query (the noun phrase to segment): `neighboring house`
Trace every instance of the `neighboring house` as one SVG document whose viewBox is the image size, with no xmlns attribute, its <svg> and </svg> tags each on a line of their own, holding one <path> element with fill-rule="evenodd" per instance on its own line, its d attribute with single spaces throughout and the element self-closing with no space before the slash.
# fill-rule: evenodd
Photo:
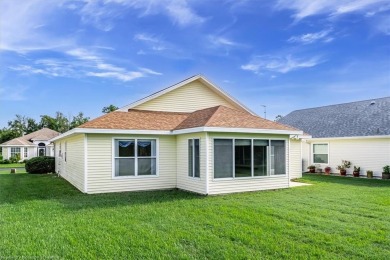
<svg viewBox="0 0 390 260">
<path fill-rule="evenodd" d="M 202 194 L 215 194 L 284 188 L 289 187 L 290 179 L 301 176 L 301 145 L 297 135 L 303 134 L 300 130 L 258 117 L 247 108 L 225 92 L 201 76 L 195 76 L 117 110 L 90 121 L 51 140 L 55 143 L 56 172 L 84 193 L 99 193 L 146 190 L 178 188 Z"/>
<path fill-rule="evenodd" d="M 31 133 L 8 141 L 0 144 L 0 148 L 2 149 L 2 153 L 3 159 L 8 159 L 19 154 L 21 160 L 29 159 L 33 157 L 42 156 L 54 156 L 54 150 L 53 145 L 49 140 L 61 134 L 53 130 L 46 128 L 42 129 Z"/>
<path fill-rule="evenodd" d="M 374 176 L 381 176 L 382 167 L 390 164 L 390 97 L 384 97 L 375 99 L 299 110 L 294 111 L 282 118 L 279 122 L 301 129 L 306 133 L 310 134 L 312 138 L 304 139 L 303 144 L 303 166 L 305 170 L 308 165 L 315 164 L 320 165 L 322 169 L 327 166 L 331 167 L 333 172 L 339 172 L 336 168 L 344 160 L 351 161 L 352 167 L 348 170 L 351 174 L 354 166 L 362 167 L 360 173 L 365 175 L 367 170 L 374 170 Z"/>
</svg>

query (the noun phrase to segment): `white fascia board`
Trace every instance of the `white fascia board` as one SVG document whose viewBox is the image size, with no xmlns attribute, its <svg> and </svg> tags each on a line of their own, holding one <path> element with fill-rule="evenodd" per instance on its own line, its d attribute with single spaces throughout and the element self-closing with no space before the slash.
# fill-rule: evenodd
<svg viewBox="0 0 390 260">
<path fill-rule="evenodd" d="M 175 130 L 171 133 L 176 134 L 183 134 L 199 132 L 218 132 L 239 133 L 250 133 L 269 134 L 276 134 L 297 135 L 302 135 L 303 133 L 302 131 L 280 130 L 267 129 L 245 128 L 234 128 L 214 127 L 198 127 L 194 128 L 184 129 L 179 130 Z"/>
<path fill-rule="evenodd" d="M 21 145 L 0 145 L 0 147 L 37 147 L 37 145 L 25 145 L 19 144 Z"/>
<path fill-rule="evenodd" d="M 375 136 L 362 136 L 344 137 L 337 137 L 319 138 L 312 138 L 307 142 L 313 142 L 329 140 L 348 140 L 365 139 L 383 139 L 390 138 L 390 135 L 379 135 Z"/>
<path fill-rule="evenodd" d="M 54 138 L 50 140 L 51 142 L 68 137 L 72 135 L 79 134 L 128 134 L 147 135 L 170 135 L 172 131 L 158 130 L 141 130 L 113 129 L 105 129 L 83 128 L 75 128 Z"/>
<path fill-rule="evenodd" d="M 157 92 L 151 95 L 130 104 L 118 109 L 117 111 L 122 111 L 127 112 L 129 108 L 130 109 L 151 100 L 156 98 L 164 94 L 174 90 L 192 82 L 199 79 L 208 86 L 227 99 L 231 101 L 248 112 L 253 115 L 257 115 L 256 114 L 229 94 L 219 87 L 212 83 L 203 76 L 201 75 L 197 75 L 188 79 L 176 84 L 172 86 Z"/>
</svg>

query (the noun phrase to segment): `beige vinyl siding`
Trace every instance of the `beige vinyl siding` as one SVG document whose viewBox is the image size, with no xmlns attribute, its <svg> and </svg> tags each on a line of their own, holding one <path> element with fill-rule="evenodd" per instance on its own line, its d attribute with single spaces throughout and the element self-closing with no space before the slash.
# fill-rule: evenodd
<svg viewBox="0 0 390 260">
<path fill-rule="evenodd" d="M 84 160 L 85 156 L 84 151 L 84 134 L 79 134 L 74 136 L 68 137 L 55 142 L 56 150 L 55 148 L 56 171 L 58 174 L 69 182 L 82 192 L 85 192 L 84 187 Z M 61 142 L 61 147 L 62 157 L 58 157 L 58 150 Z M 65 159 L 65 150 L 66 152 L 66 162 Z M 65 142 L 66 144 L 66 151 L 65 148 Z"/>
<path fill-rule="evenodd" d="M 289 179 L 288 175 L 289 167 L 288 141 L 289 137 L 288 135 L 275 135 L 253 134 L 217 133 L 209 133 L 209 195 L 252 191 L 274 189 L 285 188 L 289 188 Z M 250 139 L 254 138 L 259 139 L 282 139 L 286 140 L 286 170 L 287 174 L 279 176 L 277 175 L 260 177 L 248 178 L 222 179 L 214 179 L 214 138 L 246 138 Z"/>
<path fill-rule="evenodd" d="M 382 138 L 369 138 L 347 139 L 314 139 L 310 140 L 310 143 L 329 143 L 329 165 L 332 169 L 332 172 L 338 173 L 339 171 L 335 168 L 340 165 L 342 160 L 346 160 L 351 161 L 351 168 L 347 169 L 347 174 L 352 174 L 354 165 L 355 166 L 361 167 L 360 174 L 365 175 L 367 170 L 371 170 L 374 172 L 374 176 L 380 177 L 382 172 L 382 167 L 390 164 L 390 137 L 386 137 Z M 309 159 L 312 163 L 312 146 L 310 145 Z M 328 165 L 321 165 L 322 168 Z"/>
<path fill-rule="evenodd" d="M 176 140 L 177 142 L 177 188 L 194 192 L 204 194 L 206 194 L 206 133 L 197 133 L 195 134 L 190 134 L 178 135 Z M 200 139 L 200 178 L 196 178 L 188 176 L 189 167 L 188 164 L 188 140 L 191 138 L 196 138 Z"/>
<path fill-rule="evenodd" d="M 160 111 L 183 112 L 191 112 L 202 109 L 216 106 L 221 105 L 232 108 L 244 110 L 232 102 L 225 99 L 220 95 L 215 92 L 208 87 L 203 84 L 199 81 L 195 81 L 186 85 L 164 94 L 156 98 L 134 107 L 134 109 Z"/>
<path fill-rule="evenodd" d="M 161 136 L 139 135 L 123 135 L 101 134 L 87 134 L 88 157 L 87 161 L 88 169 L 87 177 L 88 181 L 88 193 L 104 193 L 113 192 L 136 191 L 146 190 L 167 189 L 176 188 L 176 136 Z M 122 178 L 116 178 L 112 176 L 113 172 L 113 159 L 112 154 L 113 138 L 118 138 L 129 139 L 134 138 L 153 139 L 157 139 L 157 148 L 158 176 L 146 176 Z"/>
<path fill-rule="evenodd" d="M 289 170 L 290 175 L 290 179 L 299 178 L 303 177 L 302 176 L 302 161 L 301 144 L 301 140 L 297 139 L 299 140 L 290 139 L 290 152 L 289 156 L 290 160 L 290 172 Z"/>
</svg>

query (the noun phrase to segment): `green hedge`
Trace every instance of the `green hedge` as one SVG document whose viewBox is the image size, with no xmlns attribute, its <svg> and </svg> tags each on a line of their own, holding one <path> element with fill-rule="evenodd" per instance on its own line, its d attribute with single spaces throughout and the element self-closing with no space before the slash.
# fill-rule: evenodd
<svg viewBox="0 0 390 260">
<path fill-rule="evenodd" d="M 40 157 L 36 157 L 31 159 L 26 162 L 25 167 L 26 171 L 29 173 L 54 173 L 55 171 L 55 159 L 54 157 L 46 156 L 42 156 Z"/>
</svg>

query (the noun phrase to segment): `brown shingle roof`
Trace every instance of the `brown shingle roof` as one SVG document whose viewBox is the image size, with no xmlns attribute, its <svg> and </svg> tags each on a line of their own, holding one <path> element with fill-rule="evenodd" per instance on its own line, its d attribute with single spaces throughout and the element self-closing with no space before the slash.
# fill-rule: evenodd
<svg viewBox="0 0 390 260">
<path fill-rule="evenodd" d="M 81 128 L 87 128 L 110 129 L 118 129 L 141 130 L 171 130 L 181 123 L 184 119 L 188 117 L 189 113 L 164 112 L 140 110 L 131 109 L 127 112 L 115 111 L 102 116 L 88 122 L 78 127 Z"/>
<path fill-rule="evenodd" d="M 6 142 L 5 142 L 0 145 L 30 145 L 34 144 L 30 141 L 33 140 L 38 140 L 47 141 L 61 134 L 57 132 L 48 128 L 43 128 L 39 130 L 23 136 L 21 137 L 15 138 Z"/>
<path fill-rule="evenodd" d="M 81 128 L 114 129 L 145 130 L 175 130 L 199 127 L 215 127 L 238 128 L 252 128 L 263 129 L 286 130 L 299 130 L 294 128 L 256 116 L 254 116 L 247 112 L 240 111 L 223 106 L 218 106 L 200 110 L 190 113 L 165 112 L 140 110 L 131 109 L 127 112 L 123 112 L 117 111 L 109 113 L 79 126 Z"/>
<path fill-rule="evenodd" d="M 180 124 L 176 129 L 181 129 L 197 127 L 203 126 L 208 127 L 215 127 L 238 128 L 250 128 L 263 129 L 286 130 L 292 130 L 296 131 L 297 129 L 275 122 L 258 117 L 246 112 L 240 111 L 230 108 L 223 106 L 219 106 L 196 111 L 192 113 L 189 117 Z"/>
</svg>

